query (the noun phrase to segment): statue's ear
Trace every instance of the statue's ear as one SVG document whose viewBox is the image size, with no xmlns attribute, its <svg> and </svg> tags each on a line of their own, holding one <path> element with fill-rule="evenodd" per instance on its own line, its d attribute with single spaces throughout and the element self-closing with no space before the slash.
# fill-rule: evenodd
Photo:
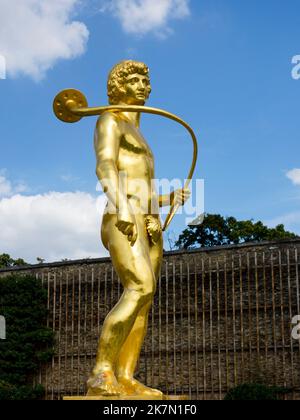
<svg viewBox="0 0 300 420">
<path fill-rule="evenodd" d="M 121 95 L 125 95 L 126 94 L 126 90 L 124 85 L 123 85 L 119 88 L 119 92 Z"/>
</svg>

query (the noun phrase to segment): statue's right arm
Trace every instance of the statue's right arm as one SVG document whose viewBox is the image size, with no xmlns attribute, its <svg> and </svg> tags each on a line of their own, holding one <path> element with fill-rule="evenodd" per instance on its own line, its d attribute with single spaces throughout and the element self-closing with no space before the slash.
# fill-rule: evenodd
<svg viewBox="0 0 300 420">
<path fill-rule="evenodd" d="M 133 245 L 137 239 L 135 218 L 133 214 L 125 192 L 120 188 L 119 181 L 118 161 L 121 133 L 117 118 L 113 113 L 104 113 L 98 120 L 96 128 L 94 141 L 96 157 L 96 174 L 110 202 L 118 215 L 118 221 L 117 226 L 128 238 Z"/>
</svg>

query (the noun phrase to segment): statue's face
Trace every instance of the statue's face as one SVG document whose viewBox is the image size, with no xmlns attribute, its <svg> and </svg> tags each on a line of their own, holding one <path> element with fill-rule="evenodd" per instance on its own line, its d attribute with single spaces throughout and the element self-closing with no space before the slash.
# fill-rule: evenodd
<svg viewBox="0 0 300 420">
<path fill-rule="evenodd" d="M 148 98 L 151 92 L 150 80 L 147 75 L 133 74 L 128 76 L 124 85 L 124 96 L 123 100 L 129 105 L 144 105 Z"/>
</svg>

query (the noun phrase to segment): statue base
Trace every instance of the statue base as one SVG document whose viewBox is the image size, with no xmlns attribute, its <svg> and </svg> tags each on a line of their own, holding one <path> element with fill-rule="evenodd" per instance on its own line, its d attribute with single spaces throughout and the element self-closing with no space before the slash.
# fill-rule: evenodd
<svg viewBox="0 0 300 420">
<path fill-rule="evenodd" d="M 189 400 L 189 397 L 185 395 L 186 396 L 174 396 L 168 395 L 170 396 L 164 396 L 160 398 L 156 397 L 146 397 L 148 398 L 141 396 L 123 396 L 115 397 L 93 396 L 75 396 L 63 397 L 64 402 L 65 401 L 119 401 L 149 401 L 153 400 L 158 401 L 180 401 Z"/>
</svg>

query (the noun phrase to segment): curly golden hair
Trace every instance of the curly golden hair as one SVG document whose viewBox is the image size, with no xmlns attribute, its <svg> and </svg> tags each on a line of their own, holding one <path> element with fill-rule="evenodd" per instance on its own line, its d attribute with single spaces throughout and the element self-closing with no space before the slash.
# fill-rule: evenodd
<svg viewBox="0 0 300 420">
<path fill-rule="evenodd" d="M 137 73 L 143 75 L 147 75 L 150 79 L 149 73 L 149 69 L 147 65 L 141 62 L 131 60 L 127 60 L 119 63 L 112 69 L 110 73 L 108 78 L 107 89 L 109 101 L 110 105 L 115 105 L 119 102 L 122 92 L 122 88 L 124 85 L 128 76 Z M 151 89 L 149 85 L 150 93 Z"/>
</svg>

